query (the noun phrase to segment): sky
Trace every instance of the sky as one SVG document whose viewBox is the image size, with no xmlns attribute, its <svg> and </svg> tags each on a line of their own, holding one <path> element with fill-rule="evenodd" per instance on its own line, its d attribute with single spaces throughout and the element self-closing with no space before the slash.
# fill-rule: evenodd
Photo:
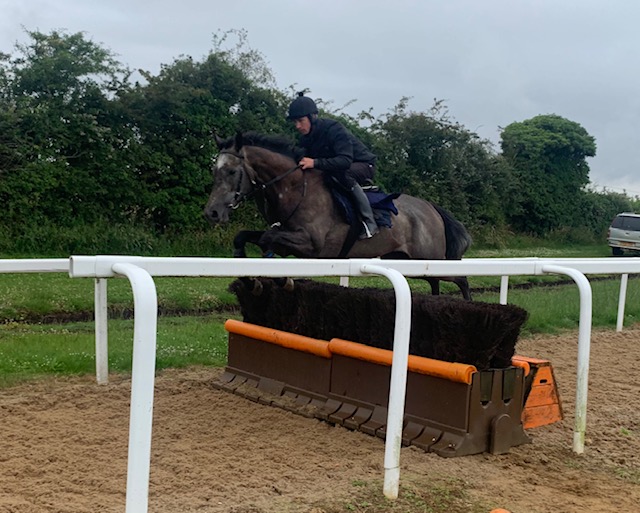
<svg viewBox="0 0 640 513">
<path fill-rule="evenodd" d="M 452 118 L 499 148 L 500 128 L 543 114 L 556 114 L 579 124 L 596 139 L 597 155 L 588 159 L 592 188 L 640 196 L 640 143 L 637 126 L 640 119 L 640 1 L 623 0 L 239 0 L 0 0 L 0 52 L 15 54 L 15 44 L 29 42 L 24 30 L 84 32 L 87 38 L 113 51 L 123 65 L 157 74 L 161 66 L 185 55 L 202 61 L 213 48 L 213 37 L 229 30 L 246 30 L 248 47 L 260 52 L 272 71 L 278 88 L 285 91 L 309 89 L 309 95 L 353 115 L 368 109 L 376 116 L 390 112 L 403 97 L 409 97 L 409 110 L 427 113 L 436 99 L 444 101 Z"/>
</svg>

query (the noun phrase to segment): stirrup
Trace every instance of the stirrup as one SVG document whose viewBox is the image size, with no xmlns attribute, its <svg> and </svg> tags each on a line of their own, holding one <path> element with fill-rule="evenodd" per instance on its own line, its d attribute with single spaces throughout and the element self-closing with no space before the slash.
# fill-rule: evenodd
<svg viewBox="0 0 640 513">
<path fill-rule="evenodd" d="M 360 234 L 359 238 L 360 240 L 364 240 L 372 238 L 379 231 L 377 228 L 373 233 L 369 228 L 369 226 L 365 223 L 367 222 L 362 221 L 362 222 L 364 229 L 362 233 Z"/>
</svg>

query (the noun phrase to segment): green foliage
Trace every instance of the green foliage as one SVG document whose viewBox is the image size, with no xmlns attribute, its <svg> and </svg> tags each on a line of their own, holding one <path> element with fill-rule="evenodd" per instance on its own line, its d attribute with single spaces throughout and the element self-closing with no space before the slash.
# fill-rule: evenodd
<svg viewBox="0 0 640 513">
<path fill-rule="evenodd" d="M 403 98 L 393 111 L 375 122 L 371 128 L 376 136 L 374 148 L 380 157 L 380 180 L 388 190 L 409 193 L 437 203 L 448 209 L 473 229 L 504 224 L 503 204 L 511 188 L 509 167 L 491 152 L 489 143 L 450 119 L 447 109 L 441 101 L 437 101 L 427 114 L 408 111 L 408 98 Z"/>
<path fill-rule="evenodd" d="M 242 71 L 233 67 L 215 54 L 211 54 L 200 64 L 189 58 L 178 59 L 170 66 L 164 66 L 158 77 L 146 76 L 148 83 L 144 86 L 139 85 L 122 98 L 131 117 L 130 122 L 138 131 L 138 158 L 131 164 L 145 193 L 139 209 L 148 215 L 148 221 L 158 230 L 165 230 L 172 226 L 204 226 L 202 211 L 211 181 L 210 174 L 210 161 L 216 150 L 211 134 L 213 128 L 221 133 L 233 133 L 237 130 L 267 130 L 272 124 L 266 121 L 274 118 L 280 107 L 277 99 L 266 91 L 252 85 Z"/>
<path fill-rule="evenodd" d="M 580 220 L 573 224 L 588 231 L 604 240 L 606 235 L 606 231 L 612 220 L 618 213 L 623 212 L 634 211 L 633 203 L 627 195 L 618 193 L 603 191 L 602 193 L 598 193 L 591 191 L 586 191 L 583 195 L 579 213 Z"/>
<path fill-rule="evenodd" d="M 131 188 L 121 197 L 109 187 L 118 175 L 120 167 L 114 164 L 122 129 L 112 123 L 112 98 L 121 92 L 129 73 L 116 62 L 108 51 L 89 41 L 80 33 L 69 35 L 55 31 L 48 35 L 37 32 L 27 32 L 32 40 L 30 44 L 16 46 L 19 56 L 5 60 L 3 68 L 2 112 L 0 125 L 13 127 L 4 133 L 0 145 L 2 179 L 0 183 L 0 201 L 9 207 L 0 211 L 0 223 L 9 226 L 28 221 L 38 224 L 47 220 L 71 227 L 79 219 L 92 222 L 100 213 L 99 207 L 107 208 L 127 203 L 132 197 Z"/>
<path fill-rule="evenodd" d="M 40 224 L 19 225 L 11 226 L 0 232 L 0 253 L 15 256 L 67 257 L 76 254 L 120 254 L 150 256 L 231 256 L 232 241 L 235 234 L 246 226 L 237 220 L 226 226 L 187 231 L 171 229 L 159 234 L 144 226 L 126 222 L 122 223 L 110 223 L 105 218 L 92 223 L 69 227 L 47 222 Z"/>
<path fill-rule="evenodd" d="M 501 135 L 501 145 L 504 157 L 512 166 L 519 185 L 516 190 L 518 196 L 509 215 L 509 220 L 515 230 L 543 235 L 563 226 L 575 227 L 583 221 L 582 214 L 589 210 L 588 200 L 584 189 L 589 182 L 588 176 L 589 170 L 586 158 L 595 155 L 596 147 L 594 138 L 580 125 L 556 115 L 541 115 L 520 123 L 512 123 L 504 129 Z"/>
<path fill-rule="evenodd" d="M 230 133 L 239 130 L 277 131 L 284 128 L 284 95 L 254 84 L 248 77 L 258 77 L 260 55 L 240 51 L 212 53 L 201 63 L 186 56 L 163 68 L 157 77 L 146 73 L 146 85 L 128 83 L 128 72 L 113 59 L 110 52 L 89 41 L 81 34 L 27 32 L 33 42 L 16 46 L 19 57 L 2 60 L 0 104 L 0 174 L 0 199 L 7 207 L 0 212 L 0 226 L 6 227 L 4 242 L 16 241 L 13 251 L 25 252 L 38 233 L 81 225 L 88 229 L 98 224 L 134 225 L 148 237 L 165 231 L 206 230 L 202 212 L 210 186 L 210 161 L 215 151 L 210 135 L 213 128 Z M 62 240 L 57 244 L 61 248 L 70 247 L 69 243 Z"/>
</svg>

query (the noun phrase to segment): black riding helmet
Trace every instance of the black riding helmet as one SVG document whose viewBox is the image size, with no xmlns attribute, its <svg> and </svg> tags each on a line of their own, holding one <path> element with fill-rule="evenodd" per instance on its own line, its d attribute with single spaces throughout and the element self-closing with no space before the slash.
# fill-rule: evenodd
<svg viewBox="0 0 640 513">
<path fill-rule="evenodd" d="M 306 116 L 310 116 L 314 114 L 318 114 L 318 109 L 315 103 L 311 98 L 304 96 L 304 92 L 300 92 L 295 100 L 293 100 L 289 106 L 287 120 L 293 120 L 298 119 Z"/>
</svg>

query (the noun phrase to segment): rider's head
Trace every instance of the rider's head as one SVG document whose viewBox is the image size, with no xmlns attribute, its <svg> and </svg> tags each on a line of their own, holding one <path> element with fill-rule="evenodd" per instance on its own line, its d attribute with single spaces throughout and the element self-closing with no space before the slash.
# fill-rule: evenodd
<svg viewBox="0 0 640 513">
<path fill-rule="evenodd" d="M 304 96 L 304 92 L 300 92 L 295 100 L 292 101 L 289 107 L 287 119 L 294 122 L 297 130 L 304 135 L 308 134 L 311 130 L 312 125 L 317 118 L 318 113 L 318 109 L 315 103 L 311 98 Z"/>
</svg>

